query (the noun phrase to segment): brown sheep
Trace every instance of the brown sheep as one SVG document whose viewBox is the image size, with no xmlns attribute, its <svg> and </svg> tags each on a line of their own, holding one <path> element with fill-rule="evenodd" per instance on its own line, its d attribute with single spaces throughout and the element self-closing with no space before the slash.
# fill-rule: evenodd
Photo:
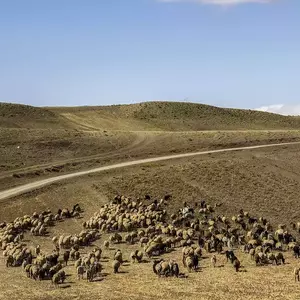
<svg viewBox="0 0 300 300">
<path fill-rule="evenodd" d="M 239 272 L 239 270 L 241 266 L 240 261 L 236 258 L 233 263 L 233 267 L 235 268 L 236 272 Z"/>
</svg>

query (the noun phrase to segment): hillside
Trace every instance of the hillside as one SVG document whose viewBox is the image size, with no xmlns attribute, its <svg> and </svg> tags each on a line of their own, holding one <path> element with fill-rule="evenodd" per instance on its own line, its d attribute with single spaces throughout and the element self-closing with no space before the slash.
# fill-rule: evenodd
<svg viewBox="0 0 300 300">
<path fill-rule="evenodd" d="M 171 102 L 148 102 L 129 105 L 122 105 L 91 107 L 77 107 L 55 108 L 48 108 L 52 111 L 60 114 L 71 121 L 79 125 L 95 129 L 135 130 L 152 130 L 175 131 L 190 131 L 213 130 L 246 130 L 250 129 L 254 130 L 271 129 L 300 129 L 300 118 L 280 115 L 257 111 L 236 109 L 222 108 L 207 105 L 191 103 Z"/>
<path fill-rule="evenodd" d="M 259 130 L 300 129 L 300 118 L 249 110 L 222 108 L 207 105 L 191 103 L 169 102 L 148 102 L 143 103 L 127 105 L 71 107 L 35 107 L 24 105 L 0 103 L 0 128 L 23 128 L 40 129 L 44 128 L 61 129 L 98 130 L 153 131 L 191 131 L 214 130 Z"/>
<path fill-rule="evenodd" d="M 42 108 L 19 104 L 3 103 L 0 102 L 0 128 L 33 128 L 31 129 L 40 128 L 68 128 L 69 126 L 68 122 L 62 117 L 58 114 L 45 108 Z"/>
</svg>

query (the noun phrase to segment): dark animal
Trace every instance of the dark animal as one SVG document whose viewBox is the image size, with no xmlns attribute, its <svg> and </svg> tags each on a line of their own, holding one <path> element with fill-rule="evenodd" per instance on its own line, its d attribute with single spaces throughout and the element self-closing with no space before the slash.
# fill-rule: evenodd
<svg viewBox="0 0 300 300">
<path fill-rule="evenodd" d="M 66 251 L 63 255 L 63 258 L 66 265 L 67 266 L 70 256 L 70 251 Z"/>
<path fill-rule="evenodd" d="M 293 249 L 294 256 L 295 258 L 299 258 L 300 256 L 300 249 L 299 245 L 295 245 Z"/>
<path fill-rule="evenodd" d="M 239 272 L 239 269 L 241 265 L 239 260 L 236 258 L 233 262 L 233 267 L 235 268 L 236 272 Z"/>
<path fill-rule="evenodd" d="M 233 263 L 236 258 L 236 257 L 233 251 L 232 250 L 228 250 L 225 252 L 227 263 L 229 259 L 232 264 L 233 264 Z"/>
</svg>

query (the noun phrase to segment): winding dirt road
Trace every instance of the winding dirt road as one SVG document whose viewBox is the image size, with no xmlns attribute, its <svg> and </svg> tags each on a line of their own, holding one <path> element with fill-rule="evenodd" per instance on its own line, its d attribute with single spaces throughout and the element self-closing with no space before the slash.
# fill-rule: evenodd
<svg viewBox="0 0 300 300">
<path fill-rule="evenodd" d="M 54 177 L 42 180 L 39 180 L 34 182 L 10 189 L 6 190 L 0 192 L 0 200 L 2 200 L 22 194 L 51 184 L 60 181 L 89 174 L 120 168 L 128 167 L 147 163 L 151 163 L 155 162 L 189 157 L 208 154 L 228 152 L 236 151 L 249 150 L 271 147 L 287 146 L 290 145 L 300 144 L 300 142 L 292 142 L 288 143 L 270 144 L 263 145 L 232 148 L 205 151 L 189 153 L 172 155 L 150 158 L 146 159 L 142 159 L 126 162 L 105 166 L 92 169 L 84 171 L 80 171 L 69 174 Z"/>
</svg>

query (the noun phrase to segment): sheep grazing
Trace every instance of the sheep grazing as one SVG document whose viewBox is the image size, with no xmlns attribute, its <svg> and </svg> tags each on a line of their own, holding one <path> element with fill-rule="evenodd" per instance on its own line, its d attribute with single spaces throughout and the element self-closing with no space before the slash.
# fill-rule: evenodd
<svg viewBox="0 0 300 300">
<path fill-rule="evenodd" d="M 153 262 L 153 269 L 154 273 L 158 275 L 159 276 L 168 276 L 168 275 L 170 272 L 170 264 L 162 259 Z"/>
<path fill-rule="evenodd" d="M 118 249 L 115 253 L 114 256 L 114 260 L 116 260 L 120 262 L 121 264 L 123 261 L 122 254 L 121 250 Z"/>
<path fill-rule="evenodd" d="M 115 274 L 119 272 L 119 269 L 121 265 L 120 261 L 116 260 L 114 260 L 112 264 L 113 269 Z"/>
<path fill-rule="evenodd" d="M 52 279 L 52 283 L 56 286 L 60 283 L 64 283 L 64 281 L 66 278 L 66 276 L 65 271 L 61 270 L 59 271 L 53 275 Z"/>
<path fill-rule="evenodd" d="M 65 281 L 65 273 L 59 259 L 61 251 L 62 260 L 66 266 L 70 258 L 74 261 L 75 271 L 80 281 L 86 272 L 88 281 L 93 281 L 101 272 L 102 268 L 100 261 L 103 251 L 97 247 L 90 252 L 81 256 L 79 249 L 90 246 L 103 234 L 107 240 L 103 242 L 104 249 L 109 250 L 112 243 L 117 245 L 123 241 L 136 248 L 144 246 L 144 251 L 135 250 L 130 253 L 129 260 L 133 263 L 141 263 L 144 255 L 150 258 L 162 255 L 178 248 L 182 249 L 182 264 L 189 272 L 196 271 L 204 248 L 207 253 L 212 253 L 210 260 L 211 267 L 215 268 L 217 264 L 217 254 L 225 254 L 227 261 L 230 261 L 236 272 L 240 271 L 241 263 L 232 249 L 242 249 L 243 253 L 248 253 L 256 265 L 284 264 L 285 260 L 281 251 L 287 249 L 293 252 L 296 258 L 300 258 L 300 248 L 296 240 L 288 231 L 288 226 L 282 225 L 273 228 L 266 218 L 252 216 L 241 209 L 235 216 L 216 215 L 215 211 L 218 206 L 212 206 L 203 201 L 192 208 L 187 203 L 169 216 L 165 209 L 167 200 L 171 199 L 169 196 L 161 200 L 154 200 L 148 195 L 135 200 L 128 197 L 118 195 L 111 201 L 103 206 L 89 219 L 82 223 L 83 230 L 77 234 L 64 234 L 52 238 L 53 245 L 57 249 L 50 254 L 44 254 L 39 247 L 28 248 L 22 241 L 26 232 L 36 236 L 46 234 L 49 227 L 54 226 L 55 222 L 78 216 L 81 211 L 79 205 L 74 205 L 72 211 L 66 208 L 58 210 L 57 214 L 53 214 L 50 210 L 18 218 L 9 223 L 0 223 L 0 244 L 7 267 L 16 267 L 21 266 L 27 276 L 35 280 L 52 279 L 53 284 L 57 285 Z M 179 277 L 179 265 L 172 260 L 155 259 L 153 263 L 153 272 L 160 277 L 166 277 L 170 276 Z M 112 256 L 111 264 L 114 273 L 118 273 L 123 261 L 123 256 L 121 250 L 117 250 Z M 294 270 L 295 280 L 299 282 L 300 272 L 300 267 Z M 298 223 L 293 227 L 300 228 Z M 197 213 L 193 210 L 197 205 Z"/>
<path fill-rule="evenodd" d="M 180 272 L 179 269 L 179 265 L 173 260 L 171 260 L 168 262 L 162 259 L 159 260 L 155 260 L 154 259 L 152 269 L 153 267 L 153 272 L 160 277 L 163 276 L 167 277 L 172 276 L 179 277 Z"/>
<path fill-rule="evenodd" d="M 239 272 L 239 270 L 241 266 L 241 265 L 240 261 L 236 258 L 233 263 L 233 267 L 235 268 L 236 272 Z"/>
<path fill-rule="evenodd" d="M 228 250 L 225 252 L 226 258 L 227 263 L 229 259 L 232 264 L 236 258 L 236 257 L 233 251 L 232 250 Z"/>
<path fill-rule="evenodd" d="M 188 270 L 188 272 L 191 272 L 192 270 L 196 271 L 198 267 L 199 261 L 198 256 L 194 255 L 189 256 L 185 257 L 184 264 Z"/>
<path fill-rule="evenodd" d="M 114 234 L 109 237 L 111 238 L 109 238 L 112 243 L 116 243 L 117 244 L 121 242 L 122 240 L 122 236 L 118 233 L 117 232 L 115 233 Z"/>
<path fill-rule="evenodd" d="M 136 260 L 139 264 L 142 260 L 143 256 L 143 252 L 142 252 L 138 250 L 131 252 L 130 256 L 130 260 L 134 263 Z"/>
<path fill-rule="evenodd" d="M 177 277 L 178 278 L 180 273 L 179 269 L 179 265 L 173 260 L 170 260 L 169 267 L 170 265 L 170 275 L 173 276 Z"/>
<path fill-rule="evenodd" d="M 283 263 L 281 264 L 285 264 L 285 260 L 283 254 L 280 252 L 275 255 L 277 265 Z"/>
</svg>

